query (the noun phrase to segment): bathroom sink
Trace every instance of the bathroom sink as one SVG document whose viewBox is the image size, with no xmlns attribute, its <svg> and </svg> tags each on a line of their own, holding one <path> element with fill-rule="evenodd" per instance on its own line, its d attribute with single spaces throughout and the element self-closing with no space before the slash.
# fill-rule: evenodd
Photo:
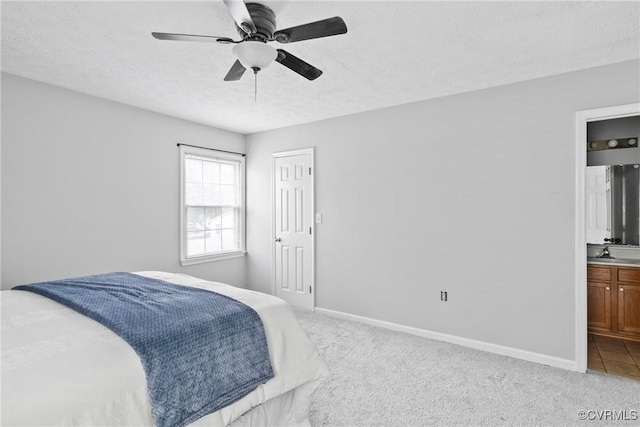
<svg viewBox="0 0 640 427">
<path fill-rule="evenodd" d="M 588 262 L 599 262 L 617 264 L 627 264 L 640 265 L 640 259 L 613 258 L 587 257 Z"/>
</svg>

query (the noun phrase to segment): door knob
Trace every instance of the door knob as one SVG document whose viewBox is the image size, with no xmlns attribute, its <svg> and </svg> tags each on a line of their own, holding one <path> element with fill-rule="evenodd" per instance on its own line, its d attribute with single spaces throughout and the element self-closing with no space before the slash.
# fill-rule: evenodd
<svg viewBox="0 0 640 427">
<path fill-rule="evenodd" d="M 275 237 L 275 242 L 281 242 L 281 238 L 277 237 L 276 239 Z"/>
</svg>

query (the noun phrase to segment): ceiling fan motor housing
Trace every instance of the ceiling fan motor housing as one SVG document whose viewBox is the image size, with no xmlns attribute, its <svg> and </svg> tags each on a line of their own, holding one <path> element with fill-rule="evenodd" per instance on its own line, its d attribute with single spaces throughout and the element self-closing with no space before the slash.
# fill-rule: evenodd
<svg viewBox="0 0 640 427">
<path fill-rule="evenodd" d="M 276 23 L 275 14 L 271 8 L 259 3 L 246 3 L 247 9 L 253 21 L 256 28 L 256 33 L 251 35 L 248 34 L 236 25 L 238 33 L 246 40 L 258 40 L 265 41 L 273 39 L 273 35 L 276 29 Z"/>
</svg>

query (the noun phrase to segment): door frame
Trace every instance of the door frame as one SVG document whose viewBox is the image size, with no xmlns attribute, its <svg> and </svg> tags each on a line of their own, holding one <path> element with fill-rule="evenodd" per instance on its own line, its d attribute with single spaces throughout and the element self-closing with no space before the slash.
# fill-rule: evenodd
<svg viewBox="0 0 640 427">
<path fill-rule="evenodd" d="M 574 264 L 575 278 L 575 370 L 584 373 L 587 369 L 588 346 L 587 317 L 587 254 L 586 231 L 586 178 L 587 156 L 586 144 L 587 140 L 587 126 L 589 122 L 636 116 L 640 116 L 640 103 L 629 104 L 581 111 L 576 112 L 575 121 L 575 168 L 576 172 L 575 181 L 575 260 Z"/>
<path fill-rule="evenodd" d="M 271 248 L 272 256 L 271 289 L 272 295 L 276 296 L 276 255 L 275 251 L 276 225 L 275 207 L 276 195 L 275 193 L 276 189 L 276 158 L 288 157 L 307 154 L 310 155 L 310 161 L 312 172 L 310 176 L 311 182 L 311 213 L 310 226 L 312 230 L 311 237 L 311 307 L 308 308 L 315 312 L 316 302 L 315 297 L 316 293 L 315 272 L 315 234 L 316 236 L 315 217 L 315 147 L 298 149 L 272 153 L 271 179 L 272 191 L 272 212 Z"/>
</svg>

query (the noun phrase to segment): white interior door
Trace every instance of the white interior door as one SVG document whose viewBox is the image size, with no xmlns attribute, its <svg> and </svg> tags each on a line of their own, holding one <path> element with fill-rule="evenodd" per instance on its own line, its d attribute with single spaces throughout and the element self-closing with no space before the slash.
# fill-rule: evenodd
<svg viewBox="0 0 640 427">
<path fill-rule="evenodd" d="M 610 185 L 607 166 L 593 166 L 587 167 L 586 178 L 587 183 L 586 190 L 587 205 L 586 214 L 586 233 L 587 243 L 596 243 L 603 244 L 605 238 L 610 238 Z"/>
<path fill-rule="evenodd" d="M 313 309 L 314 276 L 313 237 L 313 190 L 312 173 L 313 153 L 310 149 L 291 152 L 274 154 L 274 216 L 274 269 L 275 295 L 283 299 L 293 306 L 308 309 Z"/>
</svg>

